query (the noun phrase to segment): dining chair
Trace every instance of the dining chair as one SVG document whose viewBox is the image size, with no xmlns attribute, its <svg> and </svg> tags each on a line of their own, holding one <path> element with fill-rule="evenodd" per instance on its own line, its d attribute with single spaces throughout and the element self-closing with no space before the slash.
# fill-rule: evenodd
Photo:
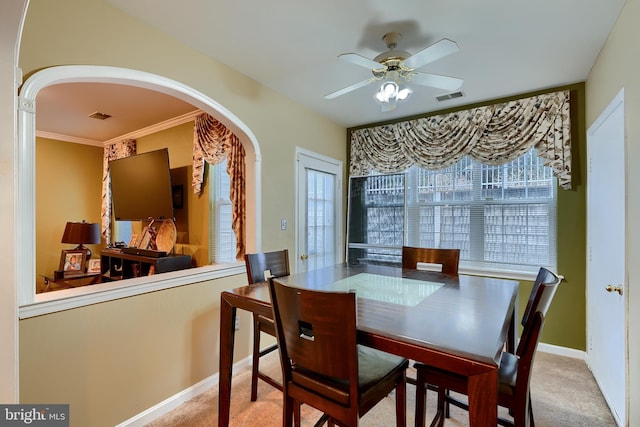
<svg viewBox="0 0 640 427">
<path fill-rule="evenodd" d="M 444 274 L 454 276 L 458 276 L 458 272 L 460 249 L 431 248 L 402 246 L 402 268 L 409 269 L 418 269 L 418 263 L 424 263 L 440 265 L 440 271 Z M 407 377 L 407 382 L 413 385 L 417 385 L 417 379 L 412 377 Z M 416 370 L 422 365 L 417 363 L 413 365 Z"/>
<path fill-rule="evenodd" d="M 545 268 L 541 267 L 534 282 L 522 319 L 523 331 L 515 353 L 502 352 L 498 375 L 499 379 L 499 388 L 498 405 L 507 408 L 513 420 L 498 418 L 498 424 L 505 426 L 534 426 L 534 420 L 530 392 L 531 370 L 543 322 L 553 298 L 563 278 Z M 444 418 L 449 416 L 448 404 L 468 410 L 468 404 L 448 392 L 452 391 L 467 395 L 466 379 L 423 364 L 417 369 L 416 410 L 416 427 L 425 426 L 426 388 L 436 388 L 438 395 L 437 414 L 432 425 L 443 425 Z"/>
<path fill-rule="evenodd" d="M 458 276 L 458 269 L 460 253 L 460 249 L 427 248 L 402 246 L 402 268 L 411 269 L 418 269 L 418 263 L 436 264 L 441 265 L 441 273 L 449 275 Z"/>
<path fill-rule="evenodd" d="M 262 283 L 268 280 L 264 273 L 270 276 L 279 277 L 290 275 L 288 255 L 288 249 L 283 250 L 260 253 L 246 254 L 244 256 L 248 280 L 249 284 Z M 273 320 L 253 313 L 253 341 L 252 364 L 251 389 L 251 401 L 257 401 L 257 393 L 258 379 L 262 380 L 279 390 L 283 390 L 280 382 L 267 374 L 259 370 L 259 359 L 277 349 L 277 344 L 272 345 L 264 349 L 260 350 L 260 345 L 261 331 L 275 337 L 275 328 Z"/>
<path fill-rule="evenodd" d="M 283 426 L 300 425 L 300 405 L 304 403 L 324 413 L 328 421 L 328 425 L 357 426 L 360 418 L 391 392 L 395 391 L 397 426 L 406 426 L 406 371 L 409 360 L 357 344 L 356 293 L 321 291 L 291 287 L 280 283 L 277 278 L 272 278 L 269 285 L 283 374 Z"/>
</svg>

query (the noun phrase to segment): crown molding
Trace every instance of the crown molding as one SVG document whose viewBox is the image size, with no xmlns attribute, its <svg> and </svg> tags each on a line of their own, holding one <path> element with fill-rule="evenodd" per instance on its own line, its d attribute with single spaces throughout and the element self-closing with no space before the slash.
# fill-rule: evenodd
<svg viewBox="0 0 640 427">
<path fill-rule="evenodd" d="M 104 147 L 104 143 L 102 141 L 72 136 L 64 134 L 60 134 L 52 132 L 40 131 L 36 131 L 36 136 L 41 138 L 45 138 L 55 140 L 66 142 L 95 146 Z"/>
<path fill-rule="evenodd" d="M 144 128 L 122 135 L 104 142 L 105 146 L 127 139 L 135 139 L 174 127 L 188 122 L 194 120 L 199 115 L 203 113 L 201 110 L 195 110 L 193 111 Z"/>
<path fill-rule="evenodd" d="M 86 145 L 103 147 L 127 139 L 135 139 L 174 127 L 194 120 L 198 115 L 202 114 L 202 110 L 196 110 L 152 125 L 105 141 L 94 140 L 86 138 L 77 137 L 69 135 L 43 131 L 36 131 L 36 137 L 45 138 L 61 141 Z"/>
</svg>

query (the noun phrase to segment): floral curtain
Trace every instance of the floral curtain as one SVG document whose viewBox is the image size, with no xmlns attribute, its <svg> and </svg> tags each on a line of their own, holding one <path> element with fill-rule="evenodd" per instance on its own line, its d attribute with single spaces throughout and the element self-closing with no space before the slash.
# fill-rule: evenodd
<svg viewBox="0 0 640 427">
<path fill-rule="evenodd" d="M 227 158 L 227 172 L 231 180 L 230 197 L 232 205 L 232 225 L 236 239 L 236 258 L 241 259 L 245 252 L 245 229 L 246 212 L 245 189 L 245 152 L 241 141 L 224 125 L 208 114 L 203 114 L 196 117 L 194 129 L 193 166 L 192 186 L 195 194 L 201 194 L 205 162 L 215 165 Z"/>
<path fill-rule="evenodd" d="M 439 169 L 452 165 L 465 156 L 469 156 L 483 163 L 495 165 L 506 163 L 518 158 L 534 146 L 545 165 L 552 168 L 561 188 L 571 189 L 570 91 L 561 91 L 467 110 L 356 130 L 351 133 L 351 153 L 350 172 L 352 176 L 365 175 L 373 171 L 381 173 L 400 172 L 415 164 L 428 169 Z"/>
<path fill-rule="evenodd" d="M 127 139 L 125 140 L 111 144 L 104 148 L 103 165 L 102 194 L 102 208 L 101 212 L 102 230 L 102 235 L 107 243 L 111 241 L 111 214 L 112 210 L 111 201 L 111 182 L 109 172 L 109 162 L 118 159 L 135 155 L 137 151 L 136 139 Z"/>
</svg>

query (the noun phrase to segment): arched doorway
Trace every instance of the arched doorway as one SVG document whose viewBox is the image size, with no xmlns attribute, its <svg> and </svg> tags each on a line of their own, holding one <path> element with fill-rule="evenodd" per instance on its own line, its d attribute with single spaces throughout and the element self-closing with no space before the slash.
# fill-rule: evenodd
<svg viewBox="0 0 640 427">
<path fill-rule="evenodd" d="M 256 189 L 260 188 L 260 150 L 256 138 L 251 131 L 241 120 L 215 101 L 195 90 L 178 82 L 150 73 L 122 68 L 102 66 L 60 66 L 43 70 L 30 77 L 22 87 L 19 99 L 18 118 L 18 183 L 17 208 L 21 213 L 17 226 L 18 240 L 15 251 L 18 260 L 17 277 L 16 282 L 21 284 L 18 290 L 19 305 L 34 303 L 34 291 L 33 287 L 35 271 L 34 267 L 33 250 L 35 243 L 35 187 L 34 183 L 35 165 L 35 126 L 36 96 L 41 89 L 54 84 L 79 82 L 112 83 L 134 86 L 156 91 L 178 98 L 213 116 L 236 134 L 245 147 L 247 155 L 247 183 L 246 194 L 248 218 L 254 219 L 247 222 L 247 236 L 251 236 L 254 240 L 246 243 L 248 248 L 260 247 L 260 200 L 259 193 Z"/>
</svg>

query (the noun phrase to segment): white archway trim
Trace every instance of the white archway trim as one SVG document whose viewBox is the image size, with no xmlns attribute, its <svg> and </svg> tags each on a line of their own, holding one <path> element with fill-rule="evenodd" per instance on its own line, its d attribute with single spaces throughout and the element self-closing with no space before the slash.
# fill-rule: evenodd
<svg viewBox="0 0 640 427">
<path fill-rule="evenodd" d="M 16 228 L 17 241 L 16 248 L 16 282 L 18 286 L 18 303 L 20 307 L 20 317 L 29 316 L 28 312 L 41 314 L 75 307 L 87 292 L 78 288 L 47 294 L 35 294 L 35 260 L 34 256 L 35 240 L 35 131 L 36 96 L 41 89 L 50 85 L 63 83 L 86 82 L 125 84 L 145 88 L 173 96 L 191 104 L 214 117 L 234 132 L 243 143 L 250 143 L 255 153 L 255 225 L 255 247 L 261 247 L 261 154 L 257 139 L 251 130 L 233 113 L 209 97 L 177 81 L 147 72 L 110 66 L 69 65 L 44 69 L 31 76 L 22 86 L 18 101 L 18 124 L 17 171 L 17 188 L 16 207 L 19 213 Z M 220 269 L 207 266 L 173 275 L 169 281 L 160 279 L 158 289 L 221 277 Z M 91 298 L 91 304 L 132 295 L 130 287 L 135 286 L 141 278 L 128 280 L 126 284 L 113 284 L 107 291 L 96 288 L 95 296 Z M 153 286 L 154 280 L 147 279 L 143 282 L 153 282 L 141 293 L 157 290 Z M 231 264 L 229 274 L 238 274 L 236 266 Z"/>
</svg>

